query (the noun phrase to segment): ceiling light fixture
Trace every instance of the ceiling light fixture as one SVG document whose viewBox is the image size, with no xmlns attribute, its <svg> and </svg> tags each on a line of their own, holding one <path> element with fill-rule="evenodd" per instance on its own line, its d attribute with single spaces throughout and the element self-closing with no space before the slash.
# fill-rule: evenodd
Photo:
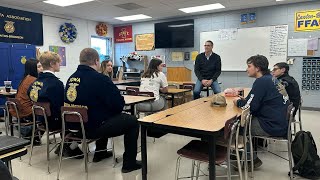
<svg viewBox="0 0 320 180">
<path fill-rule="evenodd" d="M 152 18 L 152 17 L 142 14 L 137 14 L 139 15 L 124 16 L 120 17 L 116 17 L 114 18 L 122 21 L 131 21 L 136 20 L 147 19 Z"/>
<path fill-rule="evenodd" d="M 42 2 L 46 3 L 51 4 L 63 7 L 74 5 L 93 1 L 95 0 L 47 0 Z"/>
<path fill-rule="evenodd" d="M 223 5 L 219 3 L 214 3 L 216 4 L 211 4 L 199 6 L 190 7 L 186 8 L 182 8 L 178 10 L 185 12 L 186 13 L 192 13 L 196 12 L 207 11 L 212 10 L 225 8 L 225 6 L 223 6 Z"/>
</svg>

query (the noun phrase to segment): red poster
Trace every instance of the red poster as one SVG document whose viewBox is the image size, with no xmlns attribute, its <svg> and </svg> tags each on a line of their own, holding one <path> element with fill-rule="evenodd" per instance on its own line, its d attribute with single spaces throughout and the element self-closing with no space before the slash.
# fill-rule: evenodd
<svg viewBox="0 0 320 180">
<path fill-rule="evenodd" d="M 114 27 L 114 35 L 115 43 L 133 42 L 131 41 L 133 41 L 132 30 L 132 25 L 130 25 L 128 26 Z"/>
</svg>

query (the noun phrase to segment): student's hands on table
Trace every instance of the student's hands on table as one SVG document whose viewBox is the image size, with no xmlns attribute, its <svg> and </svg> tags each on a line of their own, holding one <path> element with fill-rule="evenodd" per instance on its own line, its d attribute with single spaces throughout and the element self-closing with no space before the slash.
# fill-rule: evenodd
<svg viewBox="0 0 320 180">
<path fill-rule="evenodd" d="M 237 105 L 238 100 L 244 100 L 245 98 L 241 96 L 236 97 L 233 101 L 234 105 L 238 106 Z"/>
</svg>

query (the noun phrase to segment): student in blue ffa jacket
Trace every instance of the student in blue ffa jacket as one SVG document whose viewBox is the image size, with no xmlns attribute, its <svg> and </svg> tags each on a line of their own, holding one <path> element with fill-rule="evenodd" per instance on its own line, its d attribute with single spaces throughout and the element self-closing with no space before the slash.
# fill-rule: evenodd
<svg viewBox="0 0 320 180">
<path fill-rule="evenodd" d="M 35 102 L 49 102 L 50 104 L 51 116 L 48 120 L 48 126 L 50 130 L 57 130 L 61 129 L 62 124 L 61 119 L 61 107 L 64 103 L 64 86 L 62 82 L 56 77 L 54 73 L 60 71 L 60 66 L 61 60 L 60 56 L 56 53 L 47 51 L 40 55 L 39 60 L 43 68 L 43 72 L 39 74 L 38 78 L 31 85 L 28 91 L 28 94 L 31 100 Z M 68 147 L 64 151 L 64 156 L 70 156 L 79 155 L 83 154 L 78 145 L 74 142 Z M 58 155 L 59 148 L 54 152 Z M 44 124 L 44 119 L 38 119 L 42 120 Z M 83 156 L 77 157 L 82 158 Z"/>
<path fill-rule="evenodd" d="M 137 117 L 122 113 L 125 102 L 118 89 L 113 83 L 109 77 L 98 72 L 100 69 L 99 56 L 97 51 L 91 48 L 84 48 L 80 54 L 80 64 L 77 69 L 76 72 L 71 75 L 67 82 L 65 93 L 65 106 L 73 106 L 88 107 L 88 121 L 85 126 L 87 137 L 96 139 L 100 138 L 96 142 L 96 151 L 105 150 L 107 147 L 108 138 L 124 135 L 124 139 L 125 151 L 123 155 L 123 161 L 122 172 L 127 173 L 141 168 L 141 162 L 136 161 L 137 149 L 137 141 L 139 130 L 139 126 L 136 118 Z M 104 159 L 112 156 L 112 152 L 101 151 L 99 152 L 95 152 L 93 162 L 98 162 Z"/>
<path fill-rule="evenodd" d="M 202 90 L 203 87 L 211 87 L 215 95 L 216 94 L 221 92 L 220 84 L 219 86 L 218 79 L 219 75 L 220 77 L 221 71 L 221 60 L 220 56 L 212 51 L 213 47 L 213 42 L 209 40 L 205 42 L 205 52 L 201 53 L 202 54 L 197 55 L 195 63 L 195 68 L 194 66 L 195 73 L 198 79 L 194 88 L 194 99 L 196 99 L 200 98 L 200 94 Z"/>
<path fill-rule="evenodd" d="M 259 55 L 250 57 L 247 61 L 247 72 L 249 77 L 256 78 L 251 90 L 246 98 L 241 97 L 234 99 L 234 104 L 239 107 L 243 108 L 250 107 L 250 111 L 252 114 L 253 118 L 251 123 L 252 135 L 259 136 L 270 136 L 283 137 L 287 135 L 288 122 L 286 118 L 288 100 L 289 100 L 284 88 L 281 85 L 277 79 L 273 78 L 268 68 L 269 65 L 268 60 L 265 56 Z M 258 168 L 262 165 L 262 161 L 254 154 L 254 168 Z"/>
</svg>

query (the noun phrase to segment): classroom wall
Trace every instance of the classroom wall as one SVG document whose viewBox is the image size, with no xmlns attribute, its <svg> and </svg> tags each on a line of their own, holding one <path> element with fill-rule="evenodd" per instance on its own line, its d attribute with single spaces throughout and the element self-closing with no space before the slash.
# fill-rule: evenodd
<svg viewBox="0 0 320 180">
<path fill-rule="evenodd" d="M 80 19 L 76 18 L 66 18 L 71 20 L 69 20 L 58 18 L 47 16 L 43 16 L 43 24 L 44 42 L 44 46 L 39 47 L 41 52 L 48 51 L 50 45 L 62 46 L 66 47 L 66 67 L 62 66 L 60 72 L 56 73 L 57 77 L 59 77 L 61 81 L 65 84 L 67 80 L 70 76 L 76 69 L 79 64 L 79 56 L 82 49 L 92 46 L 90 40 L 92 35 L 97 36 L 95 29 L 97 22 L 93 21 Z M 67 44 L 61 41 L 59 35 L 58 31 L 61 24 L 66 22 L 70 22 L 74 24 L 77 29 L 78 33 L 77 38 L 73 43 Z M 110 24 L 108 27 L 108 37 L 113 37 L 113 28 Z"/>
<path fill-rule="evenodd" d="M 294 12 L 300 10 L 311 10 L 320 7 L 320 1 L 300 3 L 295 4 L 249 9 L 203 15 L 184 18 L 187 19 L 191 18 L 195 19 L 195 41 L 194 48 L 159 49 L 152 51 L 140 51 L 137 53 L 150 56 L 155 55 L 165 55 L 167 66 L 171 67 L 184 66 L 193 70 L 193 61 L 173 62 L 170 60 L 171 52 L 177 51 L 188 52 L 195 50 L 199 51 L 200 32 L 207 31 L 211 31 L 226 28 L 241 28 L 265 26 L 284 24 L 289 24 L 289 38 L 299 38 L 320 37 L 320 31 L 316 32 L 294 32 Z M 223 72 L 219 78 L 219 81 L 222 82 L 222 89 L 238 86 L 251 87 L 254 79 L 248 78 L 246 72 Z M 303 107 L 309 107 L 320 108 L 320 91 L 302 91 L 303 101 Z M 134 42 L 130 43 L 119 43 L 115 44 L 115 61 L 116 65 L 120 65 L 120 57 L 134 51 Z M 152 22 L 146 22 L 133 24 L 133 34 L 154 33 L 154 23 L 161 22 L 163 21 L 151 21 Z M 298 82 L 301 87 L 302 61 L 302 57 L 296 57 L 295 59 L 294 65 L 290 65 L 290 73 Z M 257 19 L 256 23 L 244 25 L 240 25 L 240 13 L 256 12 Z M 128 67 L 135 67 L 133 68 L 143 69 L 143 62 L 128 62 Z M 320 56 L 320 50 L 318 50 L 315 56 Z M 196 77 L 193 72 L 192 79 L 196 81 Z M 178 19 L 163 20 L 165 21 L 174 20 L 180 20 Z M 229 53 L 233 53 L 231 49 Z"/>
</svg>

